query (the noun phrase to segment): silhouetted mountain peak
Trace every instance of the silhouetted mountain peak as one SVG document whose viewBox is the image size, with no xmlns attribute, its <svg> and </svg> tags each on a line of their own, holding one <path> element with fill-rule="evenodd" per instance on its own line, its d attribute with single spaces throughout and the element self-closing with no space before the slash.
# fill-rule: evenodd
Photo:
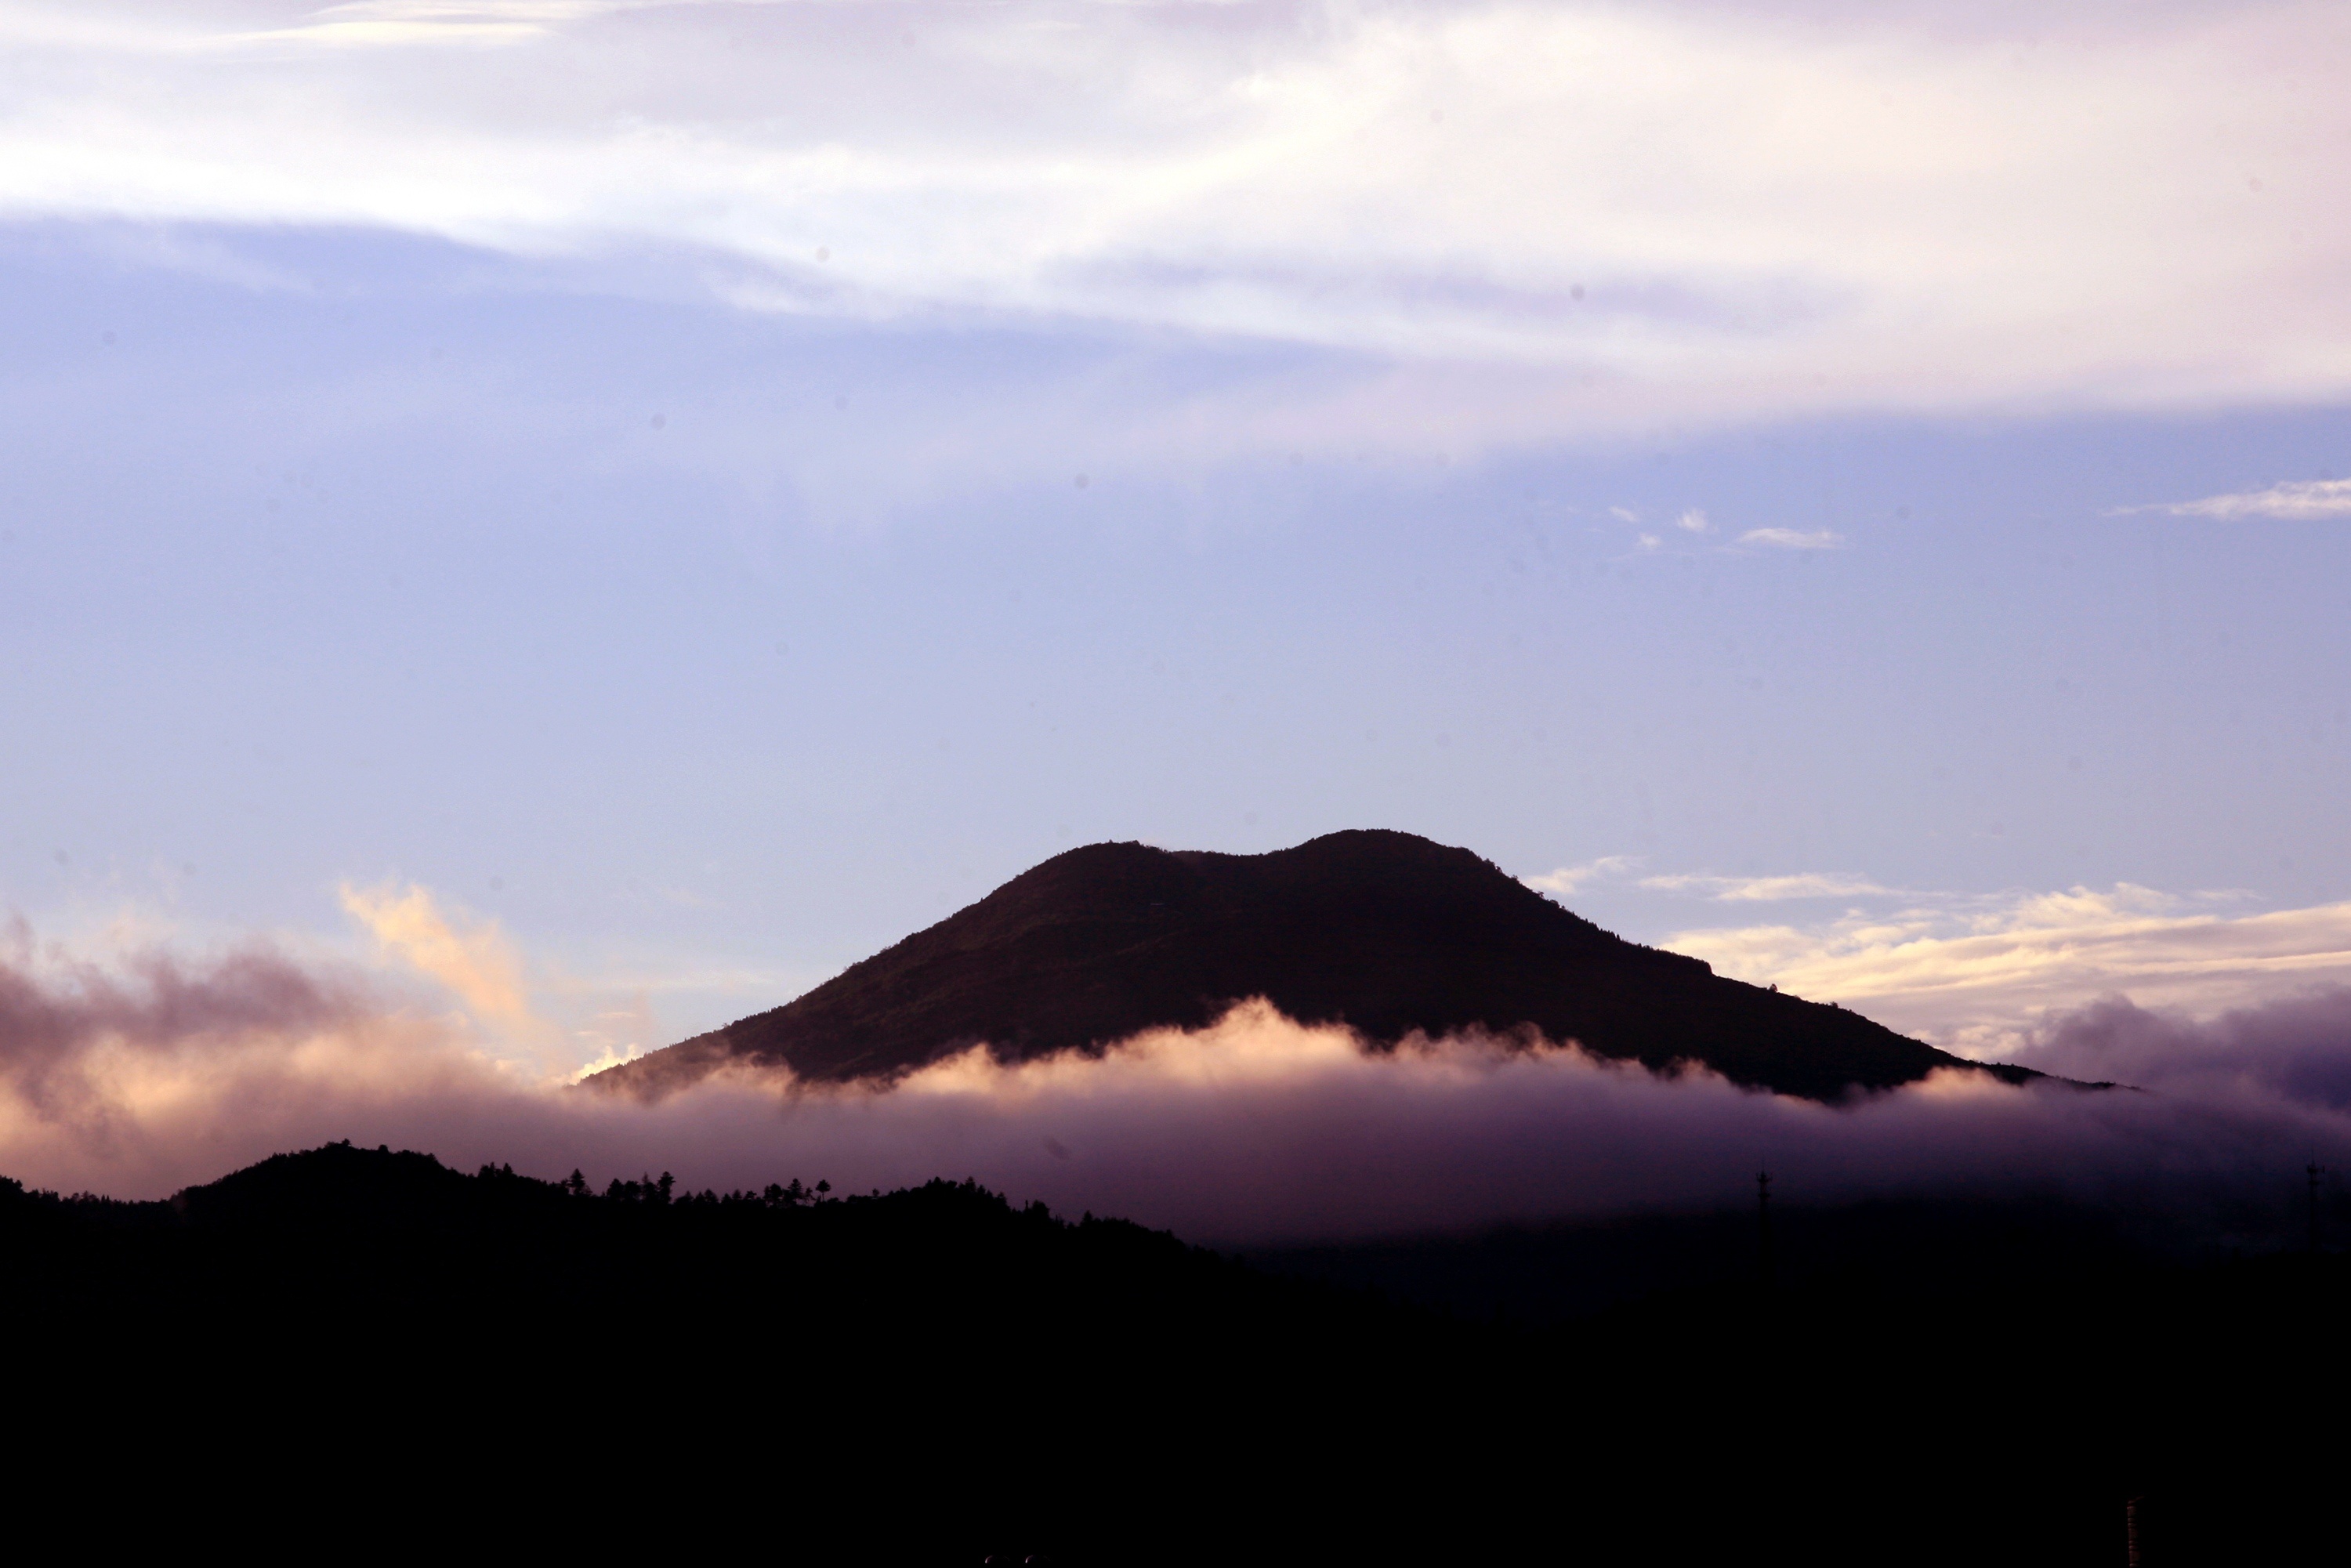
<svg viewBox="0 0 2351 1568">
<path fill-rule="evenodd" d="M 1376 1049 L 1416 1033 L 1535 1030 L 1660 1069 L 1677 1061 L 1701 1061 L 1740 1082 L 1821 1098 L 1911 1082 L 1941 1066 L 1970 1065 L 1847 1011 L 1715 977 L 1701 961 L 1622 940 L 1524 885 L 1474 852 L 1397 831 L 1349 830 L 1264 855 L 1167 851 L 1135 842 L 1093 843 L 1057 855 L 790 1003 L 598 1075 L 592 1084 L 653 1095 L 685 1085 L 729 1061 L 787 1067 L 805 1080 L 887 1079 L 977 1043 L 1007 1061 L 1103 1049 L 1152 1027 L 1202 1028 L 1237 1001 L 1260 996 L 1300 1022 L 1346 1024 Z"/>
<path fill-rule="evenodd" d="M 411 1216 L 462 1202 L 470 1184 L 465 1176 L 445 1166 L 431 1154 L 354 1146 L 349 1140 L 299 1152 L 277 1154 L 211 1183 L 182 1190 L 170 1200 L 172 1207 L 193 1221 L 235 1222 L 259 1215 L 279 1219 L 308 1212 L 327 1218 Z"/>
</svg>

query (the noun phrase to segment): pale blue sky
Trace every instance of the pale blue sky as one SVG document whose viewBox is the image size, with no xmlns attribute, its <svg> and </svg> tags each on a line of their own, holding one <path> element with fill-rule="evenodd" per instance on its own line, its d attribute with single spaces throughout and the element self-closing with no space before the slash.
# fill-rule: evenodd
<svg viewBox="0 0 2351 1568">
<path fill-rule="evenodd" d="M 596 984 L 648 988 L 670 1034 L 773 1003 L 1071 843 L 1110 838 L 1255 852 L 1346 826 L 1395 826 L 1468 846 L 1529 876 L 1616 855 L 1638 864 L 1567 883 L 1575 906 L 1644 940 L 1760 916 L 1642 879 L 1840 873 L 1915 903 L 2133 883 L 2176 897 L 2236 889 L 2235 914 L 2350 900 L 2351 504 L 2231 518 L 2117 510 L 2315 484 L 2351 472 L 2351 361 L 2336 318 L 2214 300 L 2176 342 L 2132 312 L 2291 274 L 2322 298 L 2351 253 L 2338 212 L 2261 253 L 2152 256 L 2138 245 L 2203 221 L 2157 194 L 2112 218 L 2113 319 L 2033 271 L 2030 202 L 1974 260 L 2000 308 L 1920 326 L 1938 282 L 1908 262 L 1844 277 L 1766 238 L 1771 287 L 1689 267 L 1642 195 L 1592 210 L 1625 221 L 1590 270 L 1510 215 L 1404 260 L 1357 215 L 1237 258 L 1280 222 L 1160 211 L 1094 260 L 1011 264 L 912 243 L 837 298 L 820 261 L 597 185 L 555 218 L 528 206 L 529 169 L 479 108 L 448 116 L 449 162 L 402 177 L 475 193 L 441 213 L 351 150 L 352 200 L 232 146 L 183 201 L 28 112 L 11 132 L 54 176 L 1 191 L 0 906 L 59 933 L 132 914 L 196 940 L 261 931 L 347 937 L 337 886 L 411 880 Z M 1144 158 L 1170 110 L 1135 88 L 1058 138 Z M 328 144 L 381 119 L 371 67 L 338 56 L 310 106 Z M 164 94 L 146 148 L 164 181 L 237 115 Z M 481 5 L 507 53 L 588 45 L 515 6 Z M 2152 22 L 2109 25 L 2102 60 L 2187 47 Z M 838 225 L 872 249 L 914 219 L 874 195 Z M 1897 43 L 1930 75 L 1994 37 L 1937 55 L 1927 12 Z M 1085 203 L 1038 173 L 1053 234 L 1090 221 Z M 991 99 L 960 111 L 1017 144 L 1022 110 Z M 1776 901 L 1771 920 L 1827 922 L 1853 899 Z M 1611 312 L 1589 339 L 1535 340 L 1576 311 Z M 2262 166 L 2314 168 L 2285 124 Z M 1339 68 L 1372 45 L 1321 12 Z M 104 102 L 57 66 L 49 105 Z M 996 211 L 976 218 L 975 256 L 1019 227 Z M 975 210 L 1020 172 L 966 172 Z M 2260 13 L 2286 37 L 2322 25 L 2291 6 Z M 817 147 L 860 147 L 849 111 Z M 2163 62 L 2115 78 L 2158 93 Z M 427 13 L 362 5 L 371 26 Z M 1703 32 L 1718 12 L 1656 13 Z M 1886 217 L 1888 255 L 1919 240 Z"/>
</svg>

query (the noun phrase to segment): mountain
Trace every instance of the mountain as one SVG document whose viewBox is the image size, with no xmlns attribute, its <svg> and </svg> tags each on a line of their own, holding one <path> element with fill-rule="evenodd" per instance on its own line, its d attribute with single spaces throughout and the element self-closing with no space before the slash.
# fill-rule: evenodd
<svg viewBox="0 0 2351 1568">
<path fill-rule="evenodd" d="M 1535 1030 L 1604 1056 L 1660 1067 L 1699 1061 L 1740 1083 L 1821 1100 L 1914 1082 L 1938 1068 L 1973 1065 L 1844 1009 L 1715 976 L 1703 961 L 1625 941 L 1536 893 L 1474 853 L 1397 831 L 1352 831 L 1258 856 L 1167 851 L 1133 842 L 1092 844 L 1049 859 L 966 909 L 860 963 L 796 1000 L 598 1074 L 589 1083 L 652 1098 L 690 1084 L 730 1061 L 786 1067 L 807 1081 L 889 1078 L 981 1042 L 1005 1061 L 1099 1050 L 1151 1027 L 1204 1027 L 1236 1001 L 1259 996 L 1301 1023 L 1344 1023 L 1378 1049 L 1417 1032 Z M 2020 1068 L 1984 1068 L 2013 1082 L 2033 1075 Z"/>
</svg>

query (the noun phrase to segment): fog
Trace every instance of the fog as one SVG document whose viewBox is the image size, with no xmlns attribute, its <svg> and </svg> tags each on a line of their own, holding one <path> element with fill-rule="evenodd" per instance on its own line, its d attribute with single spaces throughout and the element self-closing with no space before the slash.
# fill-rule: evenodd
<svg viewBox="0 0 2351 1568">
<path fill-rule="evenodd" d="M 2351 989 L 2310 990 L 2202 1021 L 2110 999 L 2045 1021 L 2022 1059 L 2052 1072 L 2128 1082 L 2137 1088 L 2011 1087 L 1963 1070 L 1835 1107 L 1740 1089 L 1702 1070 L 1660 1076 L 1546 1041 L 1453 1037 L 1368 1054 L 1342 1029 L 1302 1027 L 1252 1001 L 1204 1030 L 1149 1032 L 1102 1054 L 1005 1066 L 977 1049 L 884 1087 L 814 1087 L 778 1074 L 737 1071 L 652 1106 L 549 1080 L 497 1054 L 460 1013 L 439 1012 L 373 975 L 256 946 L 197 960 L 153 951 L 103 963 L 37 948 L 22 928 L 0 966 L 0 1171 L 31 1186 L 153 1198 L 274 1153 L 341 1138 L 427 1150 L 462 1169 L 495 1160 L 547 1178 L 582 1169 L 593 1182 L 669 1170 L 691 1189 L 826 1179 L 844 1193 L 966 1176 L 1064 1214 L 1120 1214 L 1207 1243 L 1258 1244 L 1466 1230 L 1507 1222 L 1708 1207 L 1742 1200 L 1763 1166 L 1790 1202 L 1939 1194 L 2037 1194 L 2211 1211 L 2285 1203 L 2310 1155 L 2339 1166 L 2351 1149 Z"/>
</svg>

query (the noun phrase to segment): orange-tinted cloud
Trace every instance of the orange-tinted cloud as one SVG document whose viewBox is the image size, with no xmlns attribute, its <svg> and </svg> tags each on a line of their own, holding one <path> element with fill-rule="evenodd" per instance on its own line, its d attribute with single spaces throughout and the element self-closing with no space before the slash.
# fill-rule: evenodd
<svg viewBox="0 0 2351 1568">
<path fill-rule="evenodd" d="M 495 921 L 460 922 L 444 914 L 426 888 L 414 884 L 364 889 L 344 884 L 339 891 L 342 907 L 366 928 L 384 950 L 458 996 L 475 1019 L 502 1040 L 550 1057 L 560 1042 L 560 1030 L 534 1009 L 523 962 Z"/>
</svg>

